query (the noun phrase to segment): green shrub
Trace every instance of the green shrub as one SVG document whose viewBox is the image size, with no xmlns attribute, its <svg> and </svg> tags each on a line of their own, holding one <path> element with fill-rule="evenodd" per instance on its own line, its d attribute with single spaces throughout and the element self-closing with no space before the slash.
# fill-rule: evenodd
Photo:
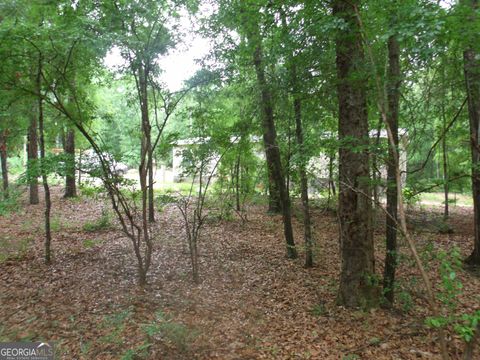
<svg viewBox="0 0 480 360">
<path fill-rule="evenodd" d="M 105 230 L 110 229 L 112 225 L 111 224 L 110 216 L 108 212 L 104 210 L 102 210 L 102 216 L 97 219 L 93 221 L 89 221 L 84 224 L 83 226 L 83 230 L 87 232 L 93 232 Z"/>
<path fill-rule="evenodd" d="M 440 290 L 436 296 L 443 305 L 441 315 L 434 317 L 428 317 L 425 322 L 430 328 L 446 328 L 451 325 L 455 332 L 467 343 L 472 340 L 480 322 L 480 311 L 477 310 L 472 313 L 468 313 L 458 314 L 459 297 L 463 291 L 463 285 L 456 273 L 461 272 L 462 260 L 461 254 L 458 248 L 454 247 L 448 251 L 438 251 L 437 258 L 440 263 L 440 278 L 441 276 Z"/>
<path fill-rule="evenodd" d="M 97 245 L 102 243 L 100 242 L 102 241 L 98 240 L 87 239 L 83 241 L 83 246 L 87 249 L 92 248 Z"/>
<path fill-rule="evenodd" d="M 454 231 L 452 227 L 446 222 L 442 220 L 436 224 L 436 227 L 439 233 L 442 234 L 450 234 L 454 233 Z"/>
<path fill-rule="evenodd" d="M 337 213 L 336 212 L 338 208 L 338 196 L 333 196 L 328 197 L 328 193 L 326 191 L 320 198 L 314 199 L 310 201 L 312 208 L 316 208 L 325 211 L 333 213 Z"/>
<path fill-rule="evenodd" d="M 21 156 L 15 156 L 13 157 L 9 157 L 8 160 L 8 167 L 9 173 L 16 175 L 20 174 L 24 171 L 25 167 L 24 161 Z"/>
<path fill-rule="evenodd" d="M 418 204 L 420 200 L 420 195 L 415 192 L 414 189 L 408 187 L 404 187 L 402 191 L 403 196 L 404 200 L 407 205 L 412 206 Z"/>
<path fill-rule="evenodd" d="M 161 311 L 156 312 L 156 319 L 151 323 L 144 325 L 143 329 L 149 339 L 157 337 L 174 345 L 179 350 L 183 352 L 187 351 L 191 342 L 198 336 L 198 332 L 181 323 L 173 321 L 170 316 L 166 315 Z"/>
<path fill-rule="evenodd" d="M 158 211 L 162 212 L 167 205 L 175 203 L 176 199 L 176 198 L 171 191 L 167 190 L 165 193 L 157 195 L 155 199 L 156 206 Z"/>
<path fill-rule="evenodd" d="M 318 317 L 322 316 L 326 314 L 326 309 L 324 304 L 320 303 L 313 306 L 310 310 L 310 312 L 313 316 Z"/>
<path fill-rule="evenodd" d="M 8 259 L 20 259 L 26 255 L 31 243 L 34 242 L 32 238 L 28 237 L 20 239 L 16 239 L 13 241 L 9 237 L 5 238 L 0 238 L 0 264 Z"/>
<path fill-rule="evenodd" d="M 57 216 L 53 216 L 50 220 L 50 228 L 52 232 L 56 232 L 60 231 L 63 226 L 62 220 Z"/>
<path fill-rule="evenodd" d="M 20 208 L 19 199 L 21 195 L 21 193 L 18 188 L 16 188 L 12 186 L 10 186 L 9 190 L 9 194 L 8 198 L 5 198 L 3 192 L 0 191 L 0 216 L 4 216 L 9 214 L 10 213 L 18 211 Z"/>
<path fill-rule="evenodd" d="M 81 184 L 79 187 L 80 191 L 81 194 L 86 197 L 91 198 L 98 198 L 98 197 L 104 190 L 104 188 L 96 186 L 90 186 L 85 184 Z"/>
</svg>

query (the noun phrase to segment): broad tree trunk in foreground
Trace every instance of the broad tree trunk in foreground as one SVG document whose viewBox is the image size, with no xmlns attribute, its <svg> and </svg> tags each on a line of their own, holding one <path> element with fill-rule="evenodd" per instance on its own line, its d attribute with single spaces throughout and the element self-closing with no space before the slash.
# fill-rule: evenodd
<svg viewBox="0 0 480 360">
<path fill-rule="evenodd" d="M 378 289 L 375 285 L 374 248 L 372 228 L 372 214 L 368 146 L 369 139 L 366 94 L 366 86 L 367 82 L 362 39 L 354 8 L 359 4 L 359 0 L 336 0 L 333 4 L 333 14 L 347 25 L 344 29 L 339 30 L 336 40 L 336 59 L 338 82 L 339 122 L 339 139 L 341 144 L 339 154 L 339 204 L 340 244 L 342 261 L 338 299 L 338 304 L 350 307 L 358 307 L 367 308 L 378 305 Z"/>
<path fill-rule="evenodd" d="M 64 146 L 64 150 L 67 155 L 71 158 L 71 162 L 67 168 L 67 172 L 65 180 L 65 191 L 64 198 L 70 198 L 78 196 L 76 192 L 75 161 L 75 133 L 73 128 L 69 128 L 66 133 Z"/>
<path fill-rule="evenodd" d="M 37 124 L 37 106 L 35 105 L 32 110 L 32 115 L 30 118 L 30 122 L 28 130 L 27 141 L 27 153 L 28 161 L 27 166 L 36 168 L 34 169 L 31 168 L 30 174 L 32 175 L 29 180 L 29 200 L 30 204 L 39 204 L 38 181 L 38 177 L 35 175 L 38 175 L 36 167 L 38 163 L 38 147 Z"/>
<path fill-rule="evenodd" d="M 384 273 L 383 288 L 384 295 L 387 302 L 392 305 L 394 301 L 394 293 L 395 275 L 397 264 L 397 214 L 398 204 L 396 178 L 396 163 L 395 154 L 390 145 L 388 148 L 387 173 L 386 210 L 386 253 Z M 387 84 L 388 108 L 387 119 L 393 138 L 396 147 L 398 150 L 398 128 L 399 102 L 400 94 L 399 90 L 401 78 L 400 67 L 400 51 L 398 42 L 393 34 L 388 41 L 388 52 L 389 60 L 387 78 Z"/>
<path fill-rule="evenodd" d="M 248 42 L 252 52 L 252 57 L 256 73 L 258 87 L 260 91 L 260 102 L 263 132 L 267 163 L 273 177 L 273 182 L 278 190 L 282 213 L 287 251 L 287 257 L 292 258 L 297 258 L 297 253 L 294 242 L 291 218 L 291 203 L 287 191 L 281 161 L 280 151 L 276 139 L 276 131 L 274 119 L 273 104 L 272 95 L 266 79 L 261 36 L 259 26 L 256 17 L 259 15 L 250 9 L 247 10 L 243 3 L 242 13 L 243 17 L 242 22 L 247 34 Z"/>
<path fill-rule="evenodd" d="M 470 129 L 471 154 L 472 160 L 472 191 L 474 207 L 474 248 L 471 254 L 465 261 L 471 265 L 480 265 L 480 147 L 479 138 L 480 126 L 480 61 L 478 58 L 479 54 L 472 47 L 464 51 L 464 71 L 467 95 L 468 99 L 468 109 Z M 475 10 L 478 9 L 478 0 L 467 1 Z"/>
<path fill-rule="evenodd" d="M 8 192 L 9 188 L 8 167 L 7 162 L 7 130 L 2 130 L 4 131 L 0 131 L 0 158 L 2 175 L 2 179 L 3 195 L 5 199 L 9 196 Z"/>
</svg>

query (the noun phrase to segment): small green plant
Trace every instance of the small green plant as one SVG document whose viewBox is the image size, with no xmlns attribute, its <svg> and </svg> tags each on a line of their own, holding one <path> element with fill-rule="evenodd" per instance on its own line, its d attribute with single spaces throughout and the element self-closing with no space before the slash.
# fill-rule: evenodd
<svg viewBox="0 0 480 360">
<path fill-rule="evenodd" d="M 325 191 L 321 191 L 320 196 L 319 198 L 315 198 L 311 200 L 311 204 L 312 208 L 316 208 L 325 212 L 333 214 L 336 214 L 338 207 L 338 196 L 334 196 L 331 193 L 329 197 L 328 192 L 328 191 L 323 190 Z"/>
<path fill-rule="evenodd" d="M 319 317 L 325 315 L 326 311 L 325 305 L 323 304 L 316 304 L 310 309 L 310 313 L 314 316 Z"/>
<path fill-rule="evenodd" d="M 437 257 L 440 262 L 441 290 L 437 296 L 443 306 L 443 314 L 436 317 L 430 317 L 425 320 L 428 327 L 435 328 L 445 328 L 451 325 L 456 333 L 467 343 L 471 341 L 475 333 L 478 329 L 480 318 L 480 311 L 478 310 L 472 313 L 457 314 L 457 310 L 459 301 L 459 296 L 462 293 L 463 285 L 457 275 L 461 268 L 462 263 L 461 256 L 459 249 L 455 247 L 448 252 L 440 251 Z"/>
<path fill-rule="evenodd" d="M 102 210 L 102 212 L 101 216 L 97 219 L 93 221 L 89 221 L 84 224 L 83 226 L 83 230 L 87 232 L 94 232 L 99 231 L 106 230 L 111 228 L 111 222 L 109 213 L 105 210 Z"/>
<path fill-rule="evenodd" d="M 105 316 L 103 321 L 101 327 L 109 329 L 109 333 L 101 337 L 100 337 L 99 341 L 104 343 L 120 345 L 124 342 L 121 335 L 125 328 L 125 324 L 131 315 L 132 313 L 130 309 L 128 309 L 111 315 Z"/>
<path fill-rule="evenodd" d="M 448 309 L 452 311 L 456 309 L 458 303 L 457 298 L 461 293 L 463 286 L 457 275 L 457 271 L 461 268 L 462 262 L 460 253 L 458 248 L 454 247 L 449 253 L 441 250 L 438 254 L 438 258 L 440 261 L 440 274 L 442 281 L 442 291 L 438 294 L 439 299 Z"/>
<path fill-rule="evenodd" d="M 89 352 L 92 346 L 92 342 L 90 341 L 83 342 L 83 340 L 80 344 L 80 351 L 81 353 L 84 357 L 88 357 Z"/>
<path fill-rule="evenodd" d="M 449 198 L 448 200 L 448 204 L 456 205 L 457 203 L 457 198 Z M 445 204 L 445 201 L 441 202 L 444 204 Z"/>
<path fill-rule="evenodd" d="M 23 258 L 26 254 L 28 250 L 30 245 L 33 241 L 33 239 L 29 237 L 24 238 L 20 239 L 13 239 L 9 237 L 4 238 L 0 238 L 0 249 L 2 250 L 0 253 L 0 264 L 8 259 L 19 259 Z"/>
<path fill-rule="evenodd" d="M 463 314 L 460 318 L 458 322 L 453 326 L 456 332 L 466 343 L 470 342 L 473 338 L 475 332 L 478 328 L 480 321 L 480 310 L 478 310 L 472 314 Z"/>
<path fill-rule="evenodd" d="M 156 207 L 159 212 L 162 212 L 167 205 L 175 203 L 176 199 L 172 192 L 167 189 L 168 190 L 164 193 L 157 195 L 155 198 Z"/>
<path fill-rule="evenodd" d="M 59 232 L 62 227 L 62 222 L 59 216 L 53 216 L 50 221 L 50 228 L 52 232 Z"/>
<path fill-rule="evenodd" d="M 378 274 L 364 274 L 365 279 L 367 284 L 372 287 L 380 287 L 381 283 L 381 276 Z"/>
<path fill-rule="evenodd" d="M 148 351 L 152 344 L 147 341 L 133 349 L 128 350 L 122 355 L 121 360 L 133 360 L 144 359 L 148 358 Z"/>
<path fill-rule="evenodd" d="M 21 257 L 25 255 L 28 250 L 29 246 L 33 243 L 34 240 L 30 237 L 26 237 L 28 238 L 24 238 L 18 242 L 18 256 Z"/>
<path fill-rule="evenodd" d="M 92 186 L 85 184 L 79 185 L 80 193 L 85 197 L 97 199 L 100 194 L 104 192 L 104 188 L 97 186 Z"/>
<path fill-rule="evenodd" d="M 397 294 L 399 304 L 400 304 L 403 311 L 407 313 L 411 310 L 414 304 L 411 294 L 405 289 L 401 289 Z"/>
<path fill-rule="evenodd" d="M 252 197 L 251 201 L 252 205 L 255 205 L 264 206 L 268 204 L 268 197 L 260 193 L 255 193 Z"/>
<path fill-rule="evenodd" d="M 426 268 L 430 268 L 429 264 L 436 259 L 437 256 L 434 241 L 430 239 L 429 239 L 423 248 L 421 249 L 420 254 L 421 259 L 424 264 L 426 264 Z"/>
<path fill-rule="evenodd" d="M 172 318 L 161 311 L 157 311 L 154 321 L 142 327 L 150 342 L 153 339 L 158 338 L 173 344 L 177 349 L 185 353 L 189 348 L 190 343 L 198 336 L 198 332 L 187 327 L 186 325 L 173 321 Z"/>
<path fill-rule="evenodd" d="M 446 222 L 444 220 L 440 220 L 436 225 L 436 227 L 439 233 L 442 234 L 452 234 L 454 231 L 452 227 Z"/>
<path fill-rule="evenodd" d="M 354 354 L 349 354 L 345 356 L 341 359 L 344 360 L 356 360 L 361 358 L 358 355 Z"/>
<path fill-rule="evenodd" d="M 408 187 L 404 187 L 402 191 L 403 195 L 404 201 L 408 206 L 413 206 L 419 203 L 420 199 L 420 197 L 413 189 Z"/>
<path fill-rule="evenodd" d="M 4 195 L 0 190 L 0 216 L 4 216 L 17 211 L 20 209 L 19 200 L 21 193 L 19 190 L 13 187 L 10 187 L 8 196 L 6 199 Z"/>
<path fill-rule="evenodd" d="M 83 246 L 87 249 L 93 248 L 94 247 L 102 243 L 101 242 L 100 240 L 88 239 L 87 239 L 83 241 Z"/>
</svg>

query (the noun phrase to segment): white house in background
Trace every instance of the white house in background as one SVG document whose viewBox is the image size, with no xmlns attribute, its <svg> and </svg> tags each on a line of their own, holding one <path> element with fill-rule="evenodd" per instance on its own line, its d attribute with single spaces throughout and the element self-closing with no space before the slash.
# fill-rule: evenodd
<svg viewBox="0 0 480 360">
<path fill-rule="evenodd" d="M 211 138 L 189 138 L 191 139 L 178 140 L 174 145 L 172 151 L 172 165 L 173 181 L 181 181 L 183 171 L 182 167 L 183 157 L 183 152 L 190 147 L 207 142 Z M 322 153 L 317 156 L 311 158 L 308 165 L 309 172 L 315 175 L 314 177 L 319 183 L 329 179 L 329 165 L 330 159 L 327 154 Z M 402 173 L 402 181 L 404 184 L 406 180 L 407 160 L 407 156 L 408 134 L 406 129 L 399 129 L 399 144 L 400 166 Z M 265 154 L 263 149 L 262 138 L 259 136 L 251 136 L 250 139 L 251 142 L 259 145 L 254 153 L 263 161 L 265 158 Z M 379 133 L 375 130 L 371 130 L 369 135 L 373 142 L 377 137 L 383 141 L 388 141 L 387 131 L 382 129 Z M 387 168 L 383 163 L 379 169 L 380 177 L 386 180 L 387 176 Z M 323 134 L 323 139 L 328 139 L 337 135 L 333 133 L 327 132 Z M 211 160 L 209 167 L 212 169 L 219 156 Z M 238 137 L 231 137 L 231 142 L 234 143 L 238 142 Z M 337 168 L 337 164 L 338 154 L 335 159 L 334 167 Z"/>
<path fill-rule="evenodd" d="M 181 181 L 183 171 L 182 167 L 183 159 L 183 155 L 184 151 L 190 147 L 204 143 L 209 141 L 211 137 L 201 138 L 196 137 L 187 139 L 179 140 L 174 144 L 172 151 L 172 170 L 174 182 Z M 211 159 L 209 166 L 206 168 L 213 169 L 216 163 L 219 159 L 220 155 L 219 155 Z M 260 145 L 261 141 L 261 137 L 257 136 L 250 136 L 250 142 Z M 257 152 L 256 150 L 255 153 L 259 158 L 264 159 L 265 155 L 262 148 L 261 150 L 260 146 Z M 239 141 L 239 137 L 233 136 L 229 138 L 231 143 L 236 143 Z"/>
<path fill-rule="evenodd" d="M 329 163 L 330 159 L 327 154 L 319 154 L 319 155 L 310 159 L 309 164 L 309 168 L 320 178 L 327 179 L 329 176 Z M 399 129 L 399 145 L 400 165 L 400 169 L 402 173 L 402 180 L 404 183 L 406 179 L 407 161 L 407 155 L 408 135 L 406 129 Z M 371 130 L 369 135 L 372 143 L 376 140 L 377 137 L 383 141 L 388 141 L 388 138 L 386 130 L 381 130 L 379 134 L 376 130 Z M 378 169 L 383 179 L 387 179 L 387 168 L 383 163 L 382 166 Z M 332 133 L 325 133 L 323 137 L 324 140 L 331 138 Z M 338 153 L 335 157 L 335 167 L 337 167 Z"/>
</svg>

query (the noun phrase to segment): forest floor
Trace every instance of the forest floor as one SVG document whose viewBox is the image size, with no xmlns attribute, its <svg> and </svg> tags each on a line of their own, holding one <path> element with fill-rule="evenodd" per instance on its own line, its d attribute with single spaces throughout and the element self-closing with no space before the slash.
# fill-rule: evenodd
<svg viewBox="0 0 480 360">
<path fill-rule="evenodd" d="M 43 205 L 29 206 L 24 198 L 19 210 L 0 219 L 0 341 L 55 340 L 59 359 L 381 359 L 435 359 L 440 357 L 436 333 L 424 324 L 429 313 L 419 275 L 402 240 L 397 303 L 393 310 L 378 309 L 369 311 L 348 310 L 335 304 L 340 265 L 336 217 L 333 212 L 314 208 L 313 217 L 316 244 L 315 268 L 303 268 L 303 249 L 298 260 L 286 260 L 280 217 L 266 214 L 263 206 L 251 206 L 248 210 L 248 221 L 244 224 L 238 219 L 208 221 L 201 240 L 200 285 L 193 284 L 180 216 L 175 207 L 167 207 L 159 214 L 155 229 L 155 250 L 147 288 L 139 289 L 136 285 L 136 269 L 130 243 L 117 228 L 99 220 L 108 205 L 98 200 L 83 197 L 66 201 L 56 187 L 53 193 L 53 263 L 47 267 L 43 262 Z M 436 253 L 441 249 L 448 251 L 457 245 L 463 257 L 471 250 L 473 229 L 471 209 L 456 206 L 448 223 L 454 233 L 440 234 L 445 228 L 438 208 L 411 209 L 409 213 L 411 228 L 436 289 L 441 290 Z M 458 313 L 470 313 L 479 308 L 480 280 L 474 273 L 460 269 L 455 277 L 463 282 L 463 289 L 454 297 Z M 375 234 L 377 271 L 381 279 L 385 251 L 383 221 L 379 220 Z M 451 358 L 461 358 L 463 342 L 449 330 L 448 343 Z M 302 244 L 302 220 L 294 219 L 296 242 Z"/>
</svg>

